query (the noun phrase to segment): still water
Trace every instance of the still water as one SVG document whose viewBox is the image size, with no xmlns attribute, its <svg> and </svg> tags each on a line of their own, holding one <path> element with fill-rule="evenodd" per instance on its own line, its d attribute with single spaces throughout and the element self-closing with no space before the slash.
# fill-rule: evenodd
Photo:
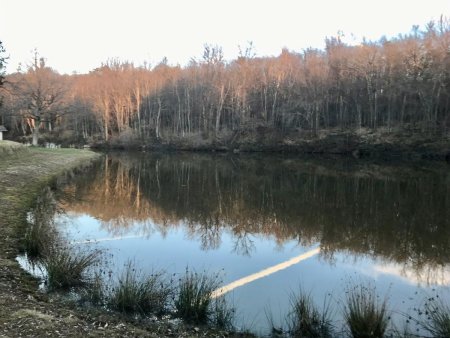
<svg viewBox="0 0 450 338">
<path fill-rule="evenodd" d="M 320 159 L 277 156 L 182 154 L 121 153 L 107 156 L 63 189 L 58 202 L 65 212 L 56 218 L 60 232 L 77 246 L 90 246 L 104 250 L 109 254 L 108 267 L 114 274 L 121 270 L 126 261 L 132 260 L 143 271 L 164 270 L 171 273 L 183 274 L 186 268 L 222 274 L 223 285 L 229 285 L 226 296 L 237 309 L 236 326 L 261 333 L 268 328 L 268 316 L 279 326 L 283 326 L 292 293 L 301 289 L 311 294 L 317 305 L 321 307 L 325 298 L 331 299 L 339 323 L 346 288 L 353 283 L 372 283 L 380 295 L 389 299 L 389 306 L 398 323 L 422 303 L 424 296 L 439 294 L 448 300 L 450 281 L 450 170 L 446 163 L 430 163 L 425 165 L 368 163 L 349 159 Z"/>
</svg>

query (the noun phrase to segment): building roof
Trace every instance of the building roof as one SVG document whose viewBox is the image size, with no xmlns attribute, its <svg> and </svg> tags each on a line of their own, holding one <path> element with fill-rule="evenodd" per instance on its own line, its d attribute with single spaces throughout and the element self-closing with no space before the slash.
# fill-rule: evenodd
<svg viewBox="0 0 450 338">
<path fill-rule="evenodd" d="M 8 130 L 2 125 L 0 125 L 0 132 L 4 132 Z"/>
</svg>

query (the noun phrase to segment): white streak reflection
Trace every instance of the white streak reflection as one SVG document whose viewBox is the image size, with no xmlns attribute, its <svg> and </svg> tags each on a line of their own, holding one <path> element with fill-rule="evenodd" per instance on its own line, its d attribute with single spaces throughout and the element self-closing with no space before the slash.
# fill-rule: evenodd
<svg viewBox="0 0 450 338">
<path fill-rule="evenodd" d="M 309 251 L 298 256 L 292 258 L 286 261 L 265 269 L 253 274 L 247 276 L 233 282 L 215 290 L 212 294 L 212 298 L 216 298 L 221 296 L 236 288 L 243 286 L 254 281 L 270 275 L 285 269 L 302 261 L 312 257 L 320 252 L 320 248 L 316 248 Z"/>
<path fill-rule="evenodd" d="M 80 241 L 76 241 L 70 243 L 72 244 L 88 244 L 101 242 L 112 241 L 118 241 L 116 240 L 130 239 L 143 238 L 146 236 L 144 235 L 131 235 L 127 236 L 123 236 L 111 237 L 95 239 L 88 239 Z"/>
</svg>

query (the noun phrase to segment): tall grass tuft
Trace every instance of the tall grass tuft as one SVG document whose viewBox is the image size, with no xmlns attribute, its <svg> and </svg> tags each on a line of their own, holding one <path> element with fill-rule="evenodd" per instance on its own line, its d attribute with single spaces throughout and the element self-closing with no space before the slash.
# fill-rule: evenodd
<svg viewBox="0 0 450 338">
<path fill-rule="evenodd" d="M 166 279 L 164 272 L 157 272 L 147 276 L 142 275 L 137 272 L 132 262 L 128 262 L 125 266 L 125 269 L 118 281 L 117 285 L 113 287 L 108 301 L 111 308 L 124 313 L 137 313 L 146 314 L 150 313 L 157 314 L 162 314 L 166 312 L 168 307 L 169 301 L 173 293 L 173 287 L 171 282 Z"/>
<path fill-rule="evenodd" d="M 54 217 L 57 210 L 57 205 L 53 193 L 47 186 L 37 198 L 35 206 L 28 214 L 28 224 L 25 230 L 24 240 L 23 244 L 24 250 L 30 260 L 37 259 L 48 253 L 48 248 L 58 241 L 58 236 L 54 226 Z"/>
<path fill-rule="evenodd" d="M 42 258 L 41 263 L 47 274 L 47 286 L 49 290 L 63 289 L 78 286 L 82 286 L 89 282 L 89 277 L 88 272 L 91 267 L 98 262 L 100 254 L 99 250 L 87 253 L 79 252 L 74 252 L 68 248 L 62 247 L 50 251 L 47 255 Z"/>
<path fill-rule="evenodd" d="M 324 309 L 321 311 L 317 308 L 312 299 L 311 295 L 300 290 L 300 294 L 292 294 L 291 299 L 291 311 L 287 317 L 288 332 L 291 337 L 309 337 L 311 338 L 316 337 L 325 338 L 332 337 L 333 333 L 333 328 L 330 310 L 330 306 L 328 302 L 324 302 Z"/>
<path fill-rule="evenodd" d="M 347 290 L 346 304 L 344 308 L 344 316 L 350 335 L 355 338 L 384 337 L 390 320 L 387 308 L 387 299 L 380 301 L 373 286 L 360 284 L 352 287 Z"/>
<path fill-rule="evenodd" d="M 434 337 L 450 337 L 450 306 L 439 299 L 434 298 L 430 298 L 425 304 L 425 314 L 428 318 L 425 320 L 420 320 L 419 323 L 426 332 L 430 333 Z"/>
<path fill-rule="evenodd" d="M 212 299 L 211 297 L 213 292 L 219 285 L 219 279 L 216 277 L 212 277 L 204 273 L 198 273 L 190 271 L 187 269 L 185 274 L 179 281 L 177 298 L 175 300 L 175 307 L 179 317 L 183 318 L 187 322 L 199 324 L 206 324 L 210 318 L 211 310 L 210 306 Z"/>
<path fill-rule="evenodd" d="M 104 305 L 105 301 L 107 297 L 106 288 L 101 275 L 101 272 L 96 271 L 93 276 L 89 281 L 84 289 L 82 293 L 82 299 L 89 302 L 93 305 L 100 305 L 98 306 Z"/>
<path fill-rule="evenodd" d="M 235 311 L 234 307 L 230 306 L 226 300 L 224 296 L 213 299 L 211 315 L 210 313 L 210 322 L 214 327 L 225 330 L 234 330 L 234 326 L 233 324 L 235 316 Z"/>
</svg>

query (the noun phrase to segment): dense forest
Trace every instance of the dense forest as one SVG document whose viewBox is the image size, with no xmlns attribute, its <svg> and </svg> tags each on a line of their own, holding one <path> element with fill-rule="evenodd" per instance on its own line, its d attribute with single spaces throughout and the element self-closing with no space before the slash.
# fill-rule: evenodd
<svg viewBox="0 0 450 338">
<path fill-rule="evenodd" d="M 1 94 L 0 122 L 10 130 L 8 138 L 36 143 L 46 141 L 65 144 L 127 146 L 175 145 L 194 148 L 211 147 L 233 149 L 246 144 L 263 145 L 295 146 L 304 139 L 322 139 L 327 135 L 345 132 L 357 135 L 380 133 L 384 136 L 405 131 L 447 140 L 450 127 L 450 20 L 442 17 L 438 21 L 430 22 L 423 31 L 415 26 L 409 34 L 390 39 L 383 38 L 376 42 L 366 41 L 358 45 L 349 45 L 343 42 L 342 36 L 327 38 L 325 50 L 309 49 L 297 53 L 284 48 L 278 57 L 256 57 L 251 43 L 242 49 L 238 58 L 228 62 L 224 60 L 221 46 L 205 45 L 203 56 L 193 60 L 186 66 L 170 66 L 166 59 L 155 65 L 136 66 L 131 63 L 112 59 L 87 74 L 59 75 L 37 54 L 28 68 L 6 75 Z"/>
</svg>

